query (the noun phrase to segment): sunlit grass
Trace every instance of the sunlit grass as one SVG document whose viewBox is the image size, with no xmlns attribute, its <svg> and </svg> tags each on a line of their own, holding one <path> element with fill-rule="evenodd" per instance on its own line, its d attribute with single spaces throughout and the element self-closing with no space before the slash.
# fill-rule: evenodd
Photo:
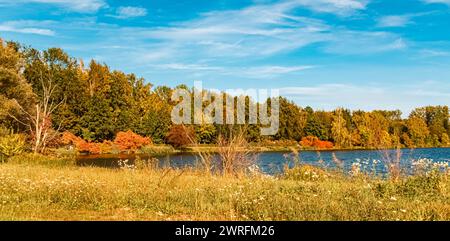
<svg viewBox="0 0 450 241">
<path fill-rule="evenodd" d="M 51 166 L 7 163 L 0 165 L 0 220 L 7 220 L 450 220 L 450 200 L 449 181 L 446 175 L 434 173 L 406 178 L 395 181 L 385 180 L 362 176 L 353 177 L 337 173 L 331 173 L 309 167 L 291 170 L 287 176 L 271 177 L 261 175 L 251 176 L 234 176 L 208 175 L 203 171 L 143 168 L 130 170 L 63 166 Z"/>
</svg>

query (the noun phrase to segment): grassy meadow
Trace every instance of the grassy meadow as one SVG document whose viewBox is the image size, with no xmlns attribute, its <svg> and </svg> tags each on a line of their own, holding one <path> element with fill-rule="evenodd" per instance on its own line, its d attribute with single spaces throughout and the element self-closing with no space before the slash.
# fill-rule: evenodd
<svg viewBox="0 0 450 241">
<path fill-rule="evenodd" d="M 272 177 L 261 174 L 239 174 L 231 175 L 213 174 L 197 169 L 162 169 L 147 165 L 112 169 L 88 167 L 78 167 L 65 160 L 47 157 L 35 157 L 29 154 L 25 156 L 10 159 L 7 163 L 0 164 L 0 220 L 450 220 L 450 181 L 446 173 L 431 171 L 423 172 L 413 176 L 383 179 L 361 174 L 350 175 L 337 171 L 326 171 L 315 167 L 298 165 L 281 176 Z"/>
</svg>

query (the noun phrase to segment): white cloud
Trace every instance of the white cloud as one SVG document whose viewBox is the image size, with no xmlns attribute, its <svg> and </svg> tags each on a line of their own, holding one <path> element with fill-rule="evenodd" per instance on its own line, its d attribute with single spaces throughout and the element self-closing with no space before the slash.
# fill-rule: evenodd
<svg viewBox="0 0 450 241">
<path fill-rule="evenodd" d="M 391 33 L 387 32 L 375 32 L 353 31 L 343 30 L 345 31 L 339 31 L 335 33 L 332 40 L 324 48 L 325 51 L 329 53 L 349 55 L 358 55 L 371 54 L 392 51 L 396 51 L 401 50 L 407 48 L 407 42 L 401 37 L 396 34 Z"/>
<path fill-rule="evenodd" d="M 391 16 L 386 16 L 382 17 L 379 19 L 378 20 L 377 26 L 380 27 L 403 27 L 411 23 L 411 16 L 409 15 L 393 15 Z"/>
<path fill-rule="evenodd" d="M 6 0 L 0 0 L 0 3 L 13 4 L 23 4 L 32 3 L 49 4 L 53 4 L 72 11 L 79 12 L 96 12 L 101 8 L 107 5 L 105 1 L 106 0 L 18 0 L 14 1 Z"/>
<path fill-rule="evenodd" d="M 450 56 L 450 52 L 446 51 L 430 49 L 424 49 L 420 51 L 419 52 L 422 58 L 423 57 L 445 57 Z"/>
<path fill-rule="evenodd" d="M 367 4 L 368 4 L 368 0 L 293 0 L 290 4 L 295 4 L 306 7 L 314 11 L 320 12 L 333 13 L 339 15 L 347 15 L 352 13 L 356 11 L 365 9 Z"/>
<path fill-rule="evenodd" d="M 349 31 L 344 27 L 328 24 L 320 19 L 301 16 L 294 13 L 296 8 L 303 8 L 308 4 L 320 4 L 315 1 L 294 0 L 265 4 L 258 4 L 238 10 L 214 11 L 205 13 L 192 20 L 172 23 L 165 27 L 123 27 L 115 24 L 99 23 L 95 17 L 84 17 L 58 22 L 45 24 L 35 23 L 20 27 L 27 28 L 46 29 L 50 31 L 40 33 L 50 35 L 57 31 L 59 36 L 64 37 L 60 41 L 61 46 L 70 51 L 75 51 L 85 56 L 96 54 L 110 59 L 107 63 L 129 66 L 143 66 L 160 65 L 164 63 L 189 63 L 184 71 L 189 67 L 198 71 L 211 71 L 202 66 L 196 66 L 192 63 L 206 63 L 217 66 L 227 66 L 239 64 L 250 66 L 253 60 L 261 60 L 275 55 L 286 54 L 312 44 L 318 44 L 318 51 L 335 54 L 355 55 L 398 50 L 406 47 L 406 41 L 397 35 L 385 32 Z M 251 78 L 264 78 L 264 73 L 270 78 L 284 74 L 298 71 L 297 67 L 273 66 L 260 66 L 252 69 L 234 68 L 231 74 L 242 74 Z M 352 1 L 320 0 L 321 6 L 332 6 L 343 9 L 361 9 L 366 1 Z M 74 35 L 79 35 L 91 36 L 81 43 L 75 42 L 68 44 Z M 168 69 L 181 71 L 182 66 L 175 65 L 162 66 Z M 114 46 L 106 50 L 104 46 Z"/>
<path fill-rule="evenodd" d="M 124 7 L 119 7 L 116 11 L 116 15 L 113 16 L 113 17 L 121 19 L 133 18 L 138 17 L 146 16 L 147 14 L 147 9 L 139 7 L 135 7 L 128 6 Z"/>
<path fill-rule="evenodd" d="M 280 94 L 287 97 L 302 106 L 310 105 L 315 108 L 328 110 L 332 110 L 341 106 L 355 110 L 360 109 L 365 110 L 388 109 L 401 109 L 405 117 L 411 111 L 413 106 L 416 107 L 428 105 L 436 105 L 448 102 L 450 95 L 449 91 L 450 86 L 443 86 L 441 81 L 433 84 L 420 84 L 410 83 L 404 86 L 398 86 L 394 88 L 388 85 L 356 84 L 342 84 L 338 83 L 332 84 L 321 84 L 310 86 L 285 87 L 280 89 Z"/>
<path fill-rule="evenodd" d="M 162 69 L 171 70 L 179 70 L 196 71 L 213 70 L 217 71 L 218 70 L 223 70 L 223 68 L 221 67 L 217 67 L 205 65 L 195 64 L 172 63 L 171 63 L 167 64 L 163 64 L 153 65 L 151 66 Z"/>
<path fill-rule="evenodd" d="M 367 1 L 355 1 L 321 0 L 317 1 L 293 0 L 280 2 L 267 4 L 259 4 L 237 10 L 215 11 L 204 13 L 195 19 L 186 21 L 173 23 L 166 27 L 122 27 L 114 24 L 98 23 L 96 18 L 83 18 L 67 21 L 43 24 L 37 23 L 22 24 L 21 28 L 48 29 L 40 34 L 55 34 L 51 29 L 57 30 L 59 36 L 71 36 L 78 33 L 93 36 L 82 43 L 74 43 L 68 45 L 61 41 L 62 46 L 68 50 L 80 52 L 84 55 L 100 54 L 109 59 L 110 64 L 120 63 L 126 66 L 154 66 L 159 65 L 159 70 L 165 68 L 169 70 L 206 72 L 213 71 L 222 75 L 245 76 L 249 78 L 271 78 L 304 70 L 312 66 L 282 66 L 272 65 L 243 68 L 227 68 L 227 72 L 217 69 L 225 66 L 235 65 L 239 62 L 246 62 L 251 64 L 238 63 L 250 67 L 253 60 L 259 60 L 276 55 L 288 53 L 312 44 L 321 44 L 319 50 L 334 54 L 356 55 L 398 50 L 406 47 L 406 41 L 397 35 L 387 32 L 349 31 L 344 27 L 328 24 L 320 19 L 301 16 L 294 14 L 295 9 L 305 7 L 326 10 L 335 7 L 338 12 L 345 9 L 362 10 Z M 106 50 L 99 50 L 99 46 L 114 46 Z M 140 11 L 128 11 L 128 17 L 136 13 Z M 169 63 L 164 66 L 160 63 Z"/>
<path fill-rule="evenodd" d="M 216 75 L 224 75 L 237 77 L 242 78 L 250 78 L 263 79 L 275 77 L 280 76 L 287 74 L 299 72 L 316 67 L 314 66 L 305 65 L 295 66 L 286 66 L 268 65 L 262 66 L 240 67 L 226 66 L 228 67 L 220 66 L 214 66 L 203 64 L 196 64 L 174 63 L 170 63 L 166 64 L 157 64 L 149 65 L 149 67 L 152 67 L 165 70 L 179 71 L 190 72 L 196 72 L 200 71 L 205 72 L 210 72 Z"/>
<path fill-rule="evenodd" d="M 423 0 L 424 2 L 429 4 L 436 3 L 440 3 L 450 5 L 450 0 Z"/>
<path fill-rule="evenodd" d="M 430 11 L 429 12 L 425 12 L 413 13 L 401 15 L 393 15 L 385 16 L 378 18 L 377 23 L 377 27 L 404 27 L 408 25 L 413 24 L 413 18 L 421 17 L 426 15 L 430 15 L 436 12 Z"/>
<path fill-rule="evenodd" d="M 26 34 L 32 34 L 50 36 L 54 36 L 55 32 L 52 30 L 44 28 L 34 27 L 33 24 L 29 24 L 33 21 L 28 22 L 26 21 L 8 21 L 10 22 L 6 22 L 0 23 L 0 31 L 9 32 L 21 33 Z"/>
<path fill-rule="evenodd" d="M 330 25 L 318 19 L 294 15 L 293 10 L 306 7 L 315 11 L 332 12 L 337 14 L 364 9 L 368 1 L 344 0 L 291 0 L 278 3 L 256 5 L 238 10 L 218 11 L 208 12 L 193 20 L 175 23 L 170 26 L 150 29 L 144 29 L 140 31 L 132 30 L 136 38 L 150 39 L 170 43 L 173 47 L 181 49 L 196 56 L 233 57 L 253 57 L 269 56 L 281 53 L 285 53 L 315 43 L 322 43 L 345 45 L 340 39 L 346 39 L 351 40 L 352 44 L 348 44 L 345 48 L 356 48 L 358 51 L 351 51 L 347 54 L 364 52 L 364 48 L 358 46 L 369 41 L 371 45 L 368 52 L 396 50 L 405 46 L 404 41 L 392 34 L 388 37 L 382 37 L 379 42 L 381 32 L 376 34 L 360 31 L 345 31 L 341 28 Z"/>
<path fill-rule="evenodd" d="M 360 109 L 368 110 L 379 109 L 392 109 L 392 103 L 395 103 L 395 108 L 401 106 L 401 103 L 391 99 L 394 95 L 389 94 L 386 89 L 375 86 L 350 84 L 329 83 L 331 84 L 321 84 L 309 86 L 305 86 L 285 87 L 280 89 L 280 95 L 287 97 L 302 106 L 308 105 L 317 109 L 331 110 L 341 106 L 355 110 Z"/>
<path fill-rule="evenodd" d="M 313 68 L 315 67 L 313 66 L 306 65 L 296 66 L 277 66 L 272 65 L 268 66 L 259 66 L 244 68 L 238 71 L 238 74 L 236 76 L 251 78 L 269 78 L 279 76 L 286 74 L 294 73 L 299 72 Z"/>
<path fill-rule="evenodd" d="M 153 62 L 170 59 L 177 62 L 186 62 L 194 56 L 198 59 L 216 59 L 247 58 L 252 59 L 266 57 L 286 53 L 312 44 L 323 43 L 327 52 L 332 53 L 359 54 L 366 50 L 359 45 L 370 43 L 368 52 L 395 50 L 405 46 L 402 39 L 392 34 L 387 37 L 376 35 L 361 31 L 347 31 L 342 27 L 330 25 L 319 19 L 300 16 L 293 13 L 297 8 L 309 8 L 315 11 L 332 12 L 337 14 L 364 9 L 368 1 L 354 0 L 288 0 L 280 2 L 265 4 L 258 4 L 238 10 L 215 11 L 204 13 L 195 19 L 186 21 L 173 23 L 167 27 L 154 27 L 150 28 L 136 27 L 124 27 L 96 22 L 96 19 L 76 20 L 52 25 L 50 29 L 57 29 L 62 35 L 69 34 L 74 31 L 82 31 L 98 38 L 89 39 L 89 43 L 96 41 L 95 46 L 120 46 L 124 41 L 128 43 L 136 49 L 126 53 L 137 61 L 145 61 L 149 64 Z M 132 7 L 124 7 L 117 9 L 117 17 L 122 18 L 147 14 L 146 10 Z M 25 1 L 39 1 L 58 4 L 69 3 L 69 0 L 21 0 Z M 104 0 L 81 0 L 85 2 L 104 2 Z M 44 28 L 36 25 L 32 28 Z M 348 45 L 342 39 L 348 39 Z"/>
<path fill-rule="evenodd" d="M 181 48 L 194 51 L 197 55 L 201 54 L 219 56 L 261 56 L 268 55 L 298 48 L 322 40 L 321 32 L 328 29 L 327 25 L 318 20 L 288 15 L 286 7 L 277 4 L 273 5 L 254 6 L 240 10 L 213 12 L 207 13 L 195 20 L 178 23 L 171 26 L 151 29 L 143 29 L 140 31 L 131 30 L 136 38 L 154 39 L 170 43 Z"/>
</svg>

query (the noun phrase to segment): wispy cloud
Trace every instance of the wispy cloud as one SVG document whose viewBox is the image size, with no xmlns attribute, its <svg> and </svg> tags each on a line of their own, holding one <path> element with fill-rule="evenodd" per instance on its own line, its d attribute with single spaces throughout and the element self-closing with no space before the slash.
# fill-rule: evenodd
<svg viewBox="0 0 450 241">
<path fill-rule="evenodd" d="M 408 47 L 407 41 L 397 34 L 386 32 L 351 31 L 345 30 L 335 33 L 330 43 L 325 46 L 324 50 L 329 53 L 348 55 L 361 55 L 379 53 L 391 51 L 396 51 L 404 49 Z"/>
<path fill-rule="evenodd" d="M 80 12 L 96 12 L 101 8 L 107 6 L 107 3 L 103 0 L 17 0 L 13 1 L 9 0 L 0 0 L 0 3 L 9 4 L 24 4 L 31 3 L 50 4 L 58 6 L 71 11 Z"/>
<path fill-rule="evenodd" d="M 422 58 L 423 57 L 445 57 L 450 56 L 450 52 L 446 51 L 430 49 L 424 49 L 420 51 L 419 52 Z"/>
<path fill-rule="evenodd" d="M 135 7 L 127 6 L 126 7 L 122 6 L 124 7 L 119 7 L 116 11 L 116 15 L 111 15 L 109 16 L 114 17 L 120 19 L 126 19 L 131 18 L 142 17 L 147 15 L 147 9 L 139 7 Z"/>
<path fill-rule="evenodd" d="M 209 72 L 215 75 L 223 75 L 236 77 L 243 78 L 265 79 L 280 76 L 287 74 L 296 73 L 313 68 L 315 68 L 315 66 L 306 65 L 292 66 L 264 65 L 265 66 L 238 67 L 230 66 L 213 66 L 205 64 L 195 64 L 173 63 L 166 64 L 153 64 L 148 66 L 154 68 L 165 70 L 173 71 L 194 72 Z"/>
<path fill-rule="evenodd" d="M 164 64 L 152 65 L 150 66 L 154 67 L 167 70 L 178 70 L 197 71 L 202 70 L 200 71 L 207 70 L 213 70 L 215 71 L 222 70 L 225 68 L 212 66 L 197 64 L 192 64 L 174 63 L 170 63 L 168 64 Z"/>
<path fill-rule="evenodd" d="M 355 12 L 356 11 L 365 9 L 369 1 L 367 0 L 292 0 L 289 4 L 301 6 L 306 7 L 314 11 L 321 12 L 331 13 L 341 15 L 347 15 Z"/>
<path fill-rule="evenodd" d="M 385 16 L 378 19 L 377 27 L 404 27 L 412 22 L 411 19 L 412 16 L 410 15 L 393 15 L 391 16 Z"/>
<path fill-rule="evenodd" d="M 137 38 L 158 40 L 177 46 L 181 49 L 192 49 L 196 54 L 220 56 L 265 56 L 301 47 L 322 40 L 321 32 L 328 29 L 327 25 L 318 20 L 290 15 L 286 13 L 287 9 L 283 6 L 276 4 L 272 5 L 255 6 L 239 10 L 229 11 L 211 12 L 204 14 L 199 18 L 194 20 L 173 24 L 172 26 L 149 29 L 144 29 L 137 31 L 130 29 Z"/>
<path fill-rule="evenodd" d="M 9 32 L 21 33 L 26 34 L 32 34 L 50 36 L 54 36 L 55 32 L 52 30 L 44 28 L 35 27 L 29 24 L 33 21 L 8 21 L 10 22 L 6 22 L 0 23 L 0 31 Z"/>
<path fill-rule="evenodd" d="M 347 83 L 343 84 L 338 83 L 332 84 L 322 84 L 310 86 L 285 87 L 280 89 L 280 94 L 288 97 L 294 100 L 302 106 L 311 105 L 315 108 L 330 110 L 343 106 L 354 110 L 361 109 L 365 110 L 386 109 L 398 108 L 405 114 L 410 113 L 412 106 L 435 105 L 441 103 L 446 103 L 450 97 L 449 91 L 450 86 L 446 85 L 443 86 L 441 81 L 437 81 L 433 83 L 422 84 L 410 83 L 407 85 L 394 88 L 388 84 L 382 85 L 373 85 L 369 84 L 361 85 Z"/>
<path fill-rule="evenodd" d="M 332 12 L 339 15 L 344 13 L 349 14 L 353 12 L 363 10 L 369 1 L 355 0 L 289 0 L 274 3 L 256 4 L 237 10 L 211 11 L 201 14 L 196 18 L 184 21 L 168 23 L 166 27 L 125 27 L 114 24 L 99 23 L 96 17 L 65 20 L 57 23 L 25 26 L 29 28 L 48 29 L 43 34 L 52 35 L 56 30 L 60 36 L 71 36 L 75 33 L 81 33 L 91 36 L 82 43 L 72 44 L 72 46 L 62 45 L 66 48 L 84 52 L 93 51 L 98 56 L 102 55 L 106 58 L 111 58 L 110 62 L 121 62 L 126 65 L 152 65 L 164 63 L 191 63 L 191 67 L 185 64 L 186 69 L 197 69 L 197 71 L 208 71 L 202 66 L 196 66 L 192 64 L 207 59 L 215 66 L 225 66 L 230 63 L 258 60 L 264 59 L 283 54 L 289 54 L 294 51 L 317 43 L 315 49 L 329 54 L 346 55 L 370 54 L 405 49 L 408 45 L 408 41 L 397 34 L 381 31 L 374 32 L 359 30 L 348 30 L 345 25 L 328 24 L 324 19 L 318 19 L 314 13 L 311 18 L 304 14 L 300 15 L 295 10 L 307 8 L 320 12 Z M 269 66 L 257 66 L 251 70 L 239 69 L 240 73 L 244 73 L 249 76 L 277 76 L 298 71 L 297 67 Z M 133 7 L 125 7 L 117 9 L 116 17 L 123 18 L 147 14 L 147 10 Z M 180 65 L 161 66 L 174 70 L 182 70 Z M 98 51 L 99 46 L 115 46 L 107 51 Z M 68 2 L 67 0 L 26 0 L 29 1 L 41 1 Z M 90 0 L 94 2 L 104 0 Z"/>
<path fill-rule="evenodd" d="M 315 11 L 341 13 L 364 9 L 368 1 L 344 0 L 292 0 L 278 3 L 254 5 L 240 10 L 214 11 L 203 14 L 198 18 L 193 20 L 175 23 L 169 26 L 139 31 L 134 31 L 136 37 L 162 41 L 185 50 L 190 49 L 198 55 L 221 57 L 252 57 L 269 56 L 294 50 L 316 43 L 327 43 L 332 46 L 338 44 L 339 48 L 329 48 L 332 49 L 342 49 L 343 45 L 357 50 L 348 52 L 345 54 L 362 53 L 366 48 L 359 48 L 358 45 L 370 43 L 368 52 L 396 50 L 405 46 L 404 41 L 393 34 L 379 32 L 375 33 L 360 31 L 347 31 L 342 27 L 330 25 L 319 19 L 299 16 L 292 13 L 295 9 L 307 7 Z M 341 39 L 351 40 L 351 44 L 346 44 Z M 358 39 L 362 41 L 357 43 Z"/>
<path fill-rule="evenodd" d="M 429 4 L 434 3 L 440 3 L 450 5 L 450 0 L 421 0 L 424 2 Z"/>
<path fill-rule="evenodd" d="M 395 15 L 383 16 L 377 19 L 377 27 L 383 27 L 381 28 L 390 27 L 404 27 L 411 24 L 416 23 L 412 20 L 415 18 L 433 14 L 437 13 L 434 11 L 430 11 L 428 12 L 424 12 L 412 13 L 400 15 Z"/>
<path fill-rule="evenodd" d="M 306 70 L 311 69 L 316 67 L 314 66 L 307 65 L 295 66 L 280 66 L 271 65 L 267 66 L 256 66 L 247 68 L 243 68 L 238 71 L 239 72 L 238 76 L 241 76 L 249 78 L 268 78 L 280 76 L 287 74 L 300 72 Z"/>
</svg>

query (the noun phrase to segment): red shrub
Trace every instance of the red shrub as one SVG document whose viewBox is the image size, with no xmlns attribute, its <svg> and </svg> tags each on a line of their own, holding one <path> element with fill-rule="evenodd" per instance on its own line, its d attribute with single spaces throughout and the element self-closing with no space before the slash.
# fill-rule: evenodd
<svg viewBox="0 0 450 241">
<path fill-rule="evenodd" d="M 303 137 L 301 141 L 300 140 L 300 145 L 304 147 L 313 147 L 315 142 L 319 139 L 318 138 L 313 136 L 306 136 L 308 137 Z"/>
<path fill-rule="evenodd" d="M 132 150 L 136 150 L 146 145 L 151 144 L 151 140 L 149 138 L 143 137 L 130 131 L 125 132 L 119 132 L 116 136 L 114 142 L 108 141 L 104 141 L 101 143 L 89 142 L 69 132 L 64 132 L 62 136 L 61 141 L 64 145 L 74 145 L 76 149 L 80 152 L 87 152 L 93 154 L 108 153 L 112 151 L 115 145 L 122 151 Z"/>
<path fill-rule="evenodd" d="M 300 145 L 304 147 L 309 147 L 321 149 L 330 149 L 334 147 L 334 145 L 332 142 L 319 140 L 319 138 L 312 136 L 306 136 L 308 137 L 303 137 L 301 141 L 300 140 Z"/>
<path fill-rule="evenodd" d="M 80 152 L 87 152 L 93 154 L 100 154 L 101 152 L 100 143 L 98 143 L 88 142 L 77 136 L 67 131 L 63 133 L 62 138 L 62 143 L 66 145 L 74 145 L 76 149 Z"/>
<path fill-rule="evenodd" d="M 186 126 L 182 125 L 173 125 L 170 129 L 168 134 L 167 135 L 167 142 L 173 146 L 177 148 L 192 144 L 195 142 L 195 132 L 193 128 L 191 127 Z"/>
<path fill-rule="evenodd" d="M 320 140 L 315 144 L 315 148 L 316 147 L 320 149 L 330 149 L 334 147 L 334 144 L 332 142 L 328 141 L 320 141 Z"/>
<path fill-rule="evenodd" d="M 67 132 L 64 132 L 62 136 L 62 140 L 61 142 L 65 145 L 74 145 L 77 149 L 81 151 L 79 148 L 80 146 L 84 146 L 88 143 L 86 141 L 70 132 L 66 131 Z"/>
<path fill-rule="evenodd" d="M 82 143 L 81 143 L 77 146 L 77 150 L 81 152 L 87 152 L 93 154 L 100 154 L 101 152 L 100 143 L 84 142 Z"/>
<path fill-rule="evenodd" d="M 121 132 L 117 133 L 114 143 L 118 146 L 120 150 L 124 151 L 129 150 L 136 150 L 146 145 L 151 144 L 151 140 L 147 137 L 143 137 L 135 133 L 130 130 L 126 131 L 128 132 Z"/>
</svg>

